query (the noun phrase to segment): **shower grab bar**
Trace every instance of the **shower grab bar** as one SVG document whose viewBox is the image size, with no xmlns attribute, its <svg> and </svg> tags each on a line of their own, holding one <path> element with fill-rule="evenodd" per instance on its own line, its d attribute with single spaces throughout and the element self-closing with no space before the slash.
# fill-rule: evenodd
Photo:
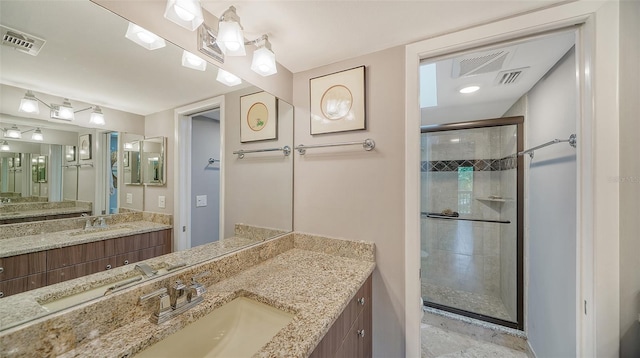
<svg viewBox="0 0 640 358">
<path fill-rule="evenodd" d="M 546 143 L 537 146 L 517 153 L 520 157 L 521 156 L 525 154 L 529 154 L 530 158 L 533 158 L 535 150 L 540 149 L 544 147 L 549 146 L 554 144 L 568 142 L 571 147 L 576 148 L 577 141 L 577 137 L 576 134 L 571 134 L 568 139 L 555 139 Z"/>
<path fill-rule="evenodd" d="M 93 167 L 93 164 L 91 163 L 87 163 L 83 164 L 75 164 L 63 165 L 62 168 L 68 168 L 73 167 L 77 168 L 79 167 L 86 166 Z"/>
<path fill-rule="evenodd" d="M 339 146 L 358 145 L 362 145 L 366 151 L 370 151 L 375 148 L 375 141 L 372 139 L 366 139 L 363 141 L 346 142 L 338 143 L 324 144 L 310 145 L 306 146 L 301 144 L 294 148 L 299 152 L 300 155 L 304 155 L 306 153 L 306 149 L 315 148 L 319 148 Z"/>
<path fill-rule="evenodd" d="M 451 216 L 442 215 L 438 215 L 422 212 L 421 213 L 422 216 L 428 218 L 444 219 L 455 220 L 466 221 L 479 222 L 496 223 L 505 224 L 509 224 L 512 223 L 508 220 L 500 220 L 478 219 L 473 219 L 463 218 Z"/>
<path fill-rule="evenodd" d="M 238 155 L 238 159 L 243 159 L 246 153 L 252 153 L 265 152 L 282 151 L 284 155 L 285 156 L 289 156 L 291 152 L 291 148 L 288 146 L 283 146 L 285 147 L 273 148 L 260 149 L 250 150 L 241 150 L 235 151 L 232 153 Z"/>
</svg>

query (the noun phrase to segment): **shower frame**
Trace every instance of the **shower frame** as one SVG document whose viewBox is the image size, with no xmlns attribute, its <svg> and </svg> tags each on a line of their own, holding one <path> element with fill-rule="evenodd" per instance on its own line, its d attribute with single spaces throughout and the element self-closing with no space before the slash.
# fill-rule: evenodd
<svg viewBox="0 0 640 358">
<path fill-rule="evenodd" d="M 517 283 L 516 322 L 509 321 L 494 317 L 436 303 L 425 301 L 423 305 L 460 315 L 520 330 L 524 330 L 524 160 L 523 156 L 518 156 L 517 153 L 524 150 L 524 116 L 515 116 L 513 117 L 508 117 L 443 124 L 420 126 L 421 134 L 457 130 L 485 128 L 496 127 L 508 125 L 516 125 L 517 136 L 516 151 L 515 155 L 517 159 L 517 224 L 516 233 L 517 247 L 516 251 L 517 259 L 516 267 L 517 271 Z"/>
</svg>

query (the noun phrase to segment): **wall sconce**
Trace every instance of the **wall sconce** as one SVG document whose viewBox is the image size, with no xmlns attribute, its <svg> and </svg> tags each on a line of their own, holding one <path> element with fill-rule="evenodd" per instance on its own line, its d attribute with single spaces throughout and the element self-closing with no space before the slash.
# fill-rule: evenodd
<svg viewBox="0 0 640 358">
<path fill-rule="evenodd" d="M 43 135 L 40 128 L 36 128 L 27 130 L 22 132 L 15 124 L 10 128 L 5 128 L 1 130 L 4 132 L 4 137 L 8 138 L 17 139 L 21 139 L 23 133 L 33 132 L 31 138 L 32 140 L 39 141 L 43 141 L 44 139 Z"/>
<path fill-rule="evenodd" d="M 5 151 L 10 151 L 10 147 L 7 141 L 5 139 L 5 142 L 4 140 L 0 146 L 0 150 Z"/>
<path fill-rule="evenodd" d="M 218 71 L 216 79 L 217 81 L 231 87 L 232 86 L 238 85 L 242 83 L 242 80 L 238 77 L 222 69 L 218 69 Z"/>
<path fill-rule="evenodd" d="M 130 40 L 139 45 L 149 50 L 153 50 L 167 46 L 166 45 L 165 40 L 151 32 L 133 23 L 129 22 L 128 28 L 125 37 Z"/>
<path fill-rule="evenodd" d="M 20 104 L 19 111 L 32 114 L 39 114 L 39 102 L 43 104 L 50 109 L 50 118 L 71 121 L 75 120 L 75 113 L 77 113 L 91 109 L 93 110 L 90 117 L 90 124 L 99 125 L 105 125 L 104 115 L 100 106 L 94 106 L 75 111 L 68 98 L 65 97 L 62 104 L 53 104 L 49 105 L 44 102 L 35 96 L 32 91 L 28 90 L 25 95 Z M 15 133 L 12 128 L 5 131 L 5 137 L 9 137 L 8 131 L 13 135 L 20 135 L 20 136 L 10 138 L 21 138 L 20 132 L 19 130 Z M 42 134 L 38 128 L 32 136 L 32 139 L 37 140 L 34 136 L 37 136 L 37 132 L 41 136 Z"/>
<path fill-rule="evenodd" d="M 255 40 L 245 42 L 239 17 L 234 6 L 231 6 L 221 15 L 217 31 L 215 31 L 204 24 L 201 25 L 199 31 L 199 51 L 211 57 L 217 61 L 224 63 L 224 56 L 246 56 L 245 45 L 254 45 L 258 48 L 254 51 L 251 68 L 255 72 L 263 76 L 268 76 L 277 73 L 277 68 L 275 55 L 271 48 L 271 45 L 266 34 Z"/>
<path fill-rule="evenodd" d="M 191 31 L 195 30 L 202 24 L 204 20 L 199 0 L 168 0 L 164 15 L 165 18 Z"/>
</svg>

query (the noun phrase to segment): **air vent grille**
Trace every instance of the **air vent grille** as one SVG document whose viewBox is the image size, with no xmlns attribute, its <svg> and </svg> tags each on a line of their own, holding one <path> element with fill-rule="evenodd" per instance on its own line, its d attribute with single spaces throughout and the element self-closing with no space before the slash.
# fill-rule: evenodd
<svg viewBox="0 0 640 358">
<path fill-rule="evenodd" d="M 1 25 L 0 25 L 2 37 L 2 45 L 10 47 L 22 52 L 35 56 L 36 56 L 44 45 L 46 41 L 35 36 L 27 34 L 17 30 Z"/>
<path fill-rule="evenodd" d="M 510 47 L 497 50 L 474 53 L 453 59 L 452 74 L 452 78 L 458 78 L 494 72 L 501 70 L 505 66 L 506 66 L 513 55 L 514 49 Z"/>
<path fill-rule="evenodd" d="M 517 82 L 522 78 L 523 74 L 528 68 L 521 68 L 507 71 L 503 71 L 499 73 L 496 77 L 495 82 L 496 85 L 506 85 L 513 84 Z"/>
</svg>

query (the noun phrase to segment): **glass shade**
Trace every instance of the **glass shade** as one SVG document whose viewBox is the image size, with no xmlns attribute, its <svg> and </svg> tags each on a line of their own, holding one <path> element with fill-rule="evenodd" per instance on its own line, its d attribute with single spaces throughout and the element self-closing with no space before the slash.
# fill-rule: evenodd
<svg viewBox="0 0 640 358">
<path fill-rule="evenodd" d="M 9 151 L 10 149 L 10 147 L 7 141 L 3 141 L 1 145 L 0 146 L 0 150 L 5 151 Z"/>
<path fill-rule="evenodd" d="M 43 141 L 44 139 L 43 135 L 40 129 L 38 127 L 37 130 L 36 128 L 32 134 L 31 139 L 37 141 Z"/>
<path fill-rule="evenodd" d="M 23 99 L 21 99 L 19 110 L 21 112 L 33 114 L 39 114 L 39 104 L 37 100 L 31 91 L 27 91 Z"/>
<path fill-rule="evenodd" d="M 153 50 L 167 46 L 166 45 L 165 40 L 151 32 L 139 26 L 132 23 L 129 23 L 127 31 L 125 35 L 126 38 L 145 48 L 149 50 Z"/>
<path fill-rule="evenodd" d="M 199 0 L 168 0 L 164 15 L 165 18 L 177 24 L 182 27 L 191 31 L 195 31 L 204 21 L 201 6 Z"/>
<path fill-rule="evenodd" d="M 275 54 L 270 50 L 264 47 L 261 47 L 254 51 L 251 69 L 255 72 L 263 76 L 268 76 L 277 73 Z"/>
<path fill-rule="evenodd" d="M 182 61 L 182 66 L 193 69 L 201 71 L 206 71 L 207 62 L 201 58 L 196 55 L 185 50 L 183 50 Z"/>
<path fill-rule="evenodd" d="M 243 32 L 239 23 L 234 21 L 223 21 L 219 23 L 217 43 L 223 53 L 228 56 L 242 56 L 246 55 Z"/>
<path fill-rule="evenodd" d="M 18 127 L 15 125 L 14 125 L 10 128 L 5 130 L 5 132 L 4 136 L 8 138 L 18 139 L 22 138 L 22 134 Z"/>
<path fill-rule="evenodd" d="M 219 82 L 224 84 L 228 86 L 233 86 L 238 85 L 242 83 L 242 80 L 238 77 L 222 69 L 218 69 L 218 73 L 216 79 Z"/>
<path fill-rule="evenodd" d="M 96 106 L 90 116 L 90 123 L 96 125 L 105 125 L 105 121 L 104 116 L 100 107 Z"/>
</svg>

